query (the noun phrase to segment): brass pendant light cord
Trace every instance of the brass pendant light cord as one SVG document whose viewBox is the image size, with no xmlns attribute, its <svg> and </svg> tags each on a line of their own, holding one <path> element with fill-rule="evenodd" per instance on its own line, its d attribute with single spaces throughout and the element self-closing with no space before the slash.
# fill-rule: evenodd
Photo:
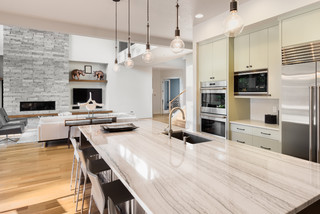
<svg viewBox="0 0 320 214">
<path fill-rule="evenodd" d="M 177 11 L 176 22 L 177 28 L 175 29 L 179 30 L 179 26 L 177 25 L 179 25 L 178 21 L 179 17 L 178 12 L 179 14 L 179 7 L 178 0 L 177 0 L 177 4 L 176 5 Z"/>
<path fill-rule="evenodd" d="M 147 0 L 147 38 L 146 49 L 149 49 L 150 51 L 150 20 L 149 9 L 150 11 L 149 4 L 149 0 Z"/>
<path fill-rule="evenodd" d="M 118 10 L 117 5 L 119 3 L 115 2 L 115 61 L 117 64 L 117 55 L 118 43 L 117 39 L 118 35 L 117 23 L 117 19 L 118 15 L 117 14 Z"/>
<path fill-rule="evenodd" d="M 131 45 L 131 40 L 130 25 L 130 0 L 128 0 L 128 57 L 131 57 L 130 47 Z"/>
</svg>

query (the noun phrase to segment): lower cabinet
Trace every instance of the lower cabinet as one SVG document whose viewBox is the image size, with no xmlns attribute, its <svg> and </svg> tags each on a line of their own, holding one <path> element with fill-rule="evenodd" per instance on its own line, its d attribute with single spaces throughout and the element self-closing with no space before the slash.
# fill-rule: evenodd
<svg viewBox="0 0 320 214">
<path fill-rule="evenodd" d="M 268 150 L 281 153 L 281 145 L 279 141 L 277 140 L 270 139 L 256 136 L 252 136 L 252 145 L 258 147 L 262 149 Z"/>
<path fill-rule="evenodd" d="M 280 138 L 279 131 L 277 130 L 266 129 L 258 127 L 253 127 L 244 125 L 236 124 L 231 124 L 231 140 L 240 143 L 254 146 L 263 149 L 281 153 L 281 144 L 279 140 Z"/>
<path fill-rule="evenodd" d="M 231 132 L 231 138 L 232 140 L 237 142 L 240 143 L 244 144 L 253 145 L 252 142 L 252 135 L 250 135 L 242 133 L 235 132 Z"/>
</svg>

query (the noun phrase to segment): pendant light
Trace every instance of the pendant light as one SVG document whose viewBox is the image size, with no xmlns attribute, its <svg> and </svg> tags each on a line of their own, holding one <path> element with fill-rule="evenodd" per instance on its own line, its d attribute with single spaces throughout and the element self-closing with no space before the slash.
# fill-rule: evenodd
<svg viewBox="0 0 320 214">
<path fill-rule="evenodd" d="M 130 0 L 128 0 L 128 54 L 127 58 L 125 62 L 125 66 L 130 69 L 134 67 L 134 62 L 131 58 L 131 54 L 130 49 L 131 45 L 131 41 L 130 26 Z"/>
<path fill-rule="evenodd" d="M 225 22 L 225 29 L 224 34 L 229 37 L 234 37 L 240 34 L 242 31 L 244 27 L 244 23 L 242 19 L 238 14 L 237 6 L 237 2 L 236 0 L 232 0 L 230 3 L 230 13 L 226 19 Z"/>
<path fill-rule="evenodd" d="M 178 21 L 179 17 L 178 15 L 179 7 L 178 0 L 177 0 L 176 7 L 177 10 L 176 21 L 177 26 L 175 32 L 175 39 L 173 40 L 172 41 L 170 45 L 171 50 L 175 53 L 179 53 L 182 52 L 185 46 L 184 42 L 181 40 L 180 35 L 180 30 L 178 25 Z"/>
<path fill-rule="evenodd" d="M 118 33 L 117 30 L 118 32 L 117 25 L 117 10 L 118 2 L 121 0 L 113 0 L 115 3 L 115 59 L 113 69 L 114 73 L 115 72 L 119 71 L 120 68 L 118 64 L 117 56 L 118 52 L 117 54 L 118 47 L 117 34 Z"/>
<path fill-rule="evenodd" d="M 149 4 L 149 0 L 147 0 L 147 27 L 146 38 L 147 36 L 146 41 L 146 50 L 144 54 L 142 56 L 142 60 L 146 63 L 151 63 L 153 59 L 153 55 L 150 49 L 150 30 L 149 13 L 149 9 L 150 11 Z"/>
</svg>

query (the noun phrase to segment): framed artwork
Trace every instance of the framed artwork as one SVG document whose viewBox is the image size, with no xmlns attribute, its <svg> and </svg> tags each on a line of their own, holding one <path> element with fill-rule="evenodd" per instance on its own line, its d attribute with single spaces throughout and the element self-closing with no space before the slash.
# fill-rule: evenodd
<svg viewBox="0 0 320 214">
<path fill-rule="evenodd" d="M 86 65 L 85 64 L 84 69 L 85 74 L 92 74 L 92 66 L 90 65 Z"/>
</svg>

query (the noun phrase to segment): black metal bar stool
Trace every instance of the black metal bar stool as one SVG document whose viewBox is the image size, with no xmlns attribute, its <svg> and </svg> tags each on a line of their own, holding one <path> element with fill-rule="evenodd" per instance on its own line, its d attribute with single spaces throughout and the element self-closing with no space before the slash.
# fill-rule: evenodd
<svg viewBox="0 0 320 214">
<path fill-rule="evenodd" d="M 88 170 L 87 172 L 92 185 L 91 190 L 90 202 L 89 207 L 89 214 L 91 213 L 92 201 L 94 201 L 100 213 L 100 214 L 108 213 L 108 214 L 115 213 L 119 214 L 124 212 L 120 209 L 118 205 L 128 202 L 130 203 L 130 213 L 133 213 L 133 203 L 134 198 L 120 180 L 113 181 L 108 183 L 101 184 L 99 180 L 97 175 L 93 173 L 92 163 L 88 163 Z"/>
</svg>

